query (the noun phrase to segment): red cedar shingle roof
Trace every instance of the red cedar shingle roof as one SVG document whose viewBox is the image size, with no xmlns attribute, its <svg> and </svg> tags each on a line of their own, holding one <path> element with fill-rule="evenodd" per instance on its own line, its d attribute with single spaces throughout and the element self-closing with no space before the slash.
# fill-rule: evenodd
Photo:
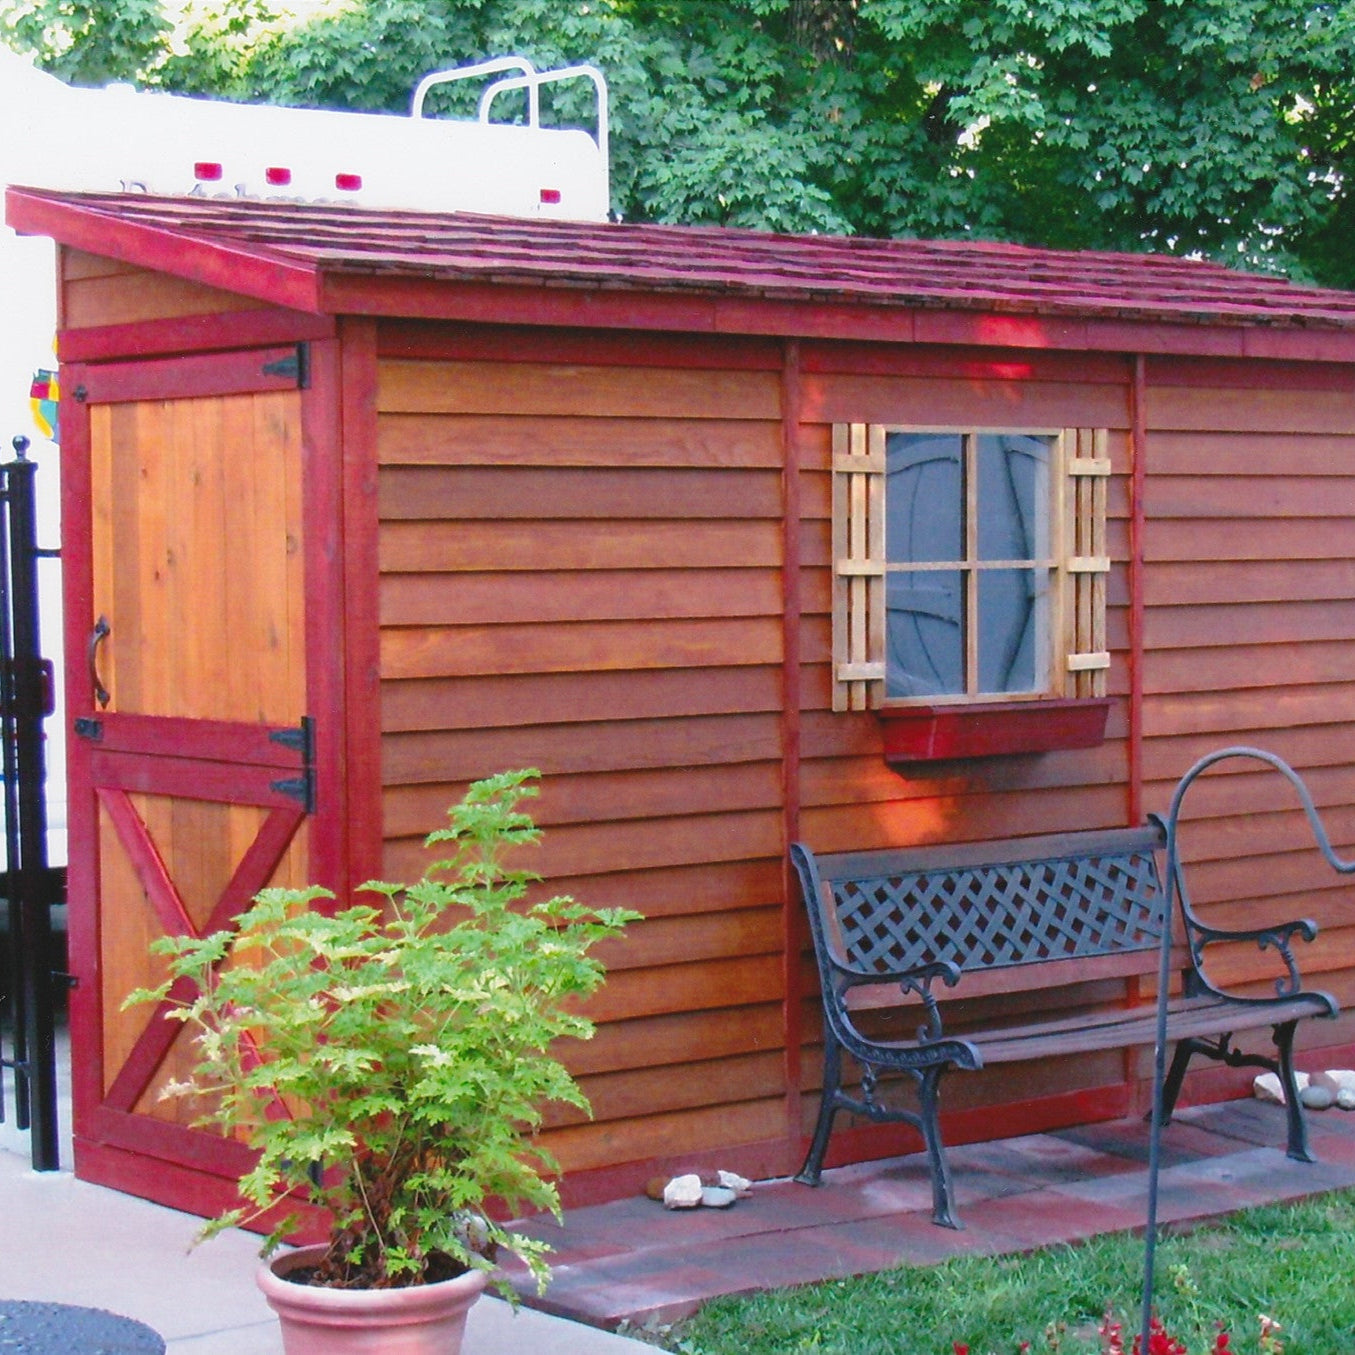
<svg viewBox="0 0 1355 1355">
<path fill-rule="evenodd" d="M 215 246 L 327 275 L 535 284 L 576 289 L 622 289 L 847 303 L 1238 325 L 1355 329 L 1355 293 L 1296 286 L 1277 276 L 1241 273 L 1216 264 L 1159 255 L 1056 251 L 973 240 L 933 241 L 778 235 L 726 228 L 584 223 L 237 200 L 153 197 L 137 194 L 72 194 L 22 190 L 29 196 L 76 208 L 92 218 L 161 230 L 180 241 Z"/>
</svg>

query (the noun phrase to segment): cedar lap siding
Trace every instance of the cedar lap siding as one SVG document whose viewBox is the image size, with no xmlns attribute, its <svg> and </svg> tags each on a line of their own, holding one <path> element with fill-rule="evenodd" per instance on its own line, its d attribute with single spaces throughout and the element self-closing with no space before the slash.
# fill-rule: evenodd
<svg viewBox="0 0 1355 1355">
<path fill-rule="evenodd" d="M 309 531 L 325 534 L 324 561 L 306 574 L 318 786 L 308 868 L 329 884 L 418 873 L 424 836 L 470 780 L 510 766 L 542 769 L 540 869 L 550 888 L 645 914 L 609 952 L 594 1041 L 567 1051 L 595 1115 L 553 1114 L 548 1134 L 573 1200 L 618 1196 L 667 1168 L 722 1165 L 759 1177 L 798 1167 L 818 1085 L 818 1018 L 803 921 L 784 863 L 794 837 L 827 851 L 1125 825 L 1166 807 L 1174 782 L 1201 753 L 1235 742 L 1271 748 L 1304 771 L 1338 843 L 1355 842 L 1351 673 L 1355 663 L 1355 298 L 1171 258 L 1045 252 L 990 244 L 788 238 L 714 229 L 556 223 L 246 202 L 14 191 L 7 197 L 10 224 L 60 241 L 63 396 L 108 370 L 182 370 L 232 354 L 309 344 L 311 392 L 326 411 L 305 436 Z M 1089 747 L 886 765 L 876 712 L 832 709 L 832 427 L 847 424 L 1106 430 L 1106 735 Z M 1355 1006 L 1355 896 L 1313 858 L 1300 815 L 1269 776 L 1243 769 L 1197 788 L 1193 890 L 1215 923 L 1289 911 L 1323 924 L 1307 967 L 1347 1007 Z M 1144 1105 L 1149 1050 L 950 1078 L 944 1093 L 952 1142 L 1107 1117 Z M 194 1206 L 212 1154 L 183 1158 L 173 1185 L 101 1145 L 96 1074 L 76 1089 L 84 1172 Z M 116 1023 L 117 941 L 77 925 L 84 1038 Z M 906 1129 L 855 1126 L 834 1139 L 835 1161 L 916 1147 Z M 77 582 L 70 600 L 71 710 L 90 706 L 83 645 L 92 617 Z M 1348 1018 L 1307 1028 L 1307 1067 L 1350 1062 L 1355 1027 Z M 1243 1094 L 1248 1073 L 1197 1073 L 1187 1088 L 1197 1099 Z M 68 502 L 67 554 L 89 528 L 77 492 Z"/>
</svg>

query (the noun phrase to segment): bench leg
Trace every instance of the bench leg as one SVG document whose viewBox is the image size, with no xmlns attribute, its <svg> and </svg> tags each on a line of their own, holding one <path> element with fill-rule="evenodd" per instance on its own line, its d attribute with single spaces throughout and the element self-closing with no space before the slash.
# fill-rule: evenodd
<svg viewBox="0 0 1355 1355">
<path fill-rule="evenodd" d="M 1293 1065 L 1293 1043 L 1297 1022 L 1291 1021 L 1274 1027 L 1274 1040 L 1278 1056 L 1278 1072 L 1284 1096 L 1288 1123 L 1287 1156 L 1297 1161 L 1310 1162 L 1315 1161 L 1309 1149 L 1307 1131 Z"/>
<path fill-rule="evenodd" d="M 929 1067 L 917 1074 L 920 1109 L 920 1123 L 930 1164 L 933 1194 L 933 1221 L 938 1225 L 959 1230 L 962 1226 L 954 1212 L 953 1185 L 939 1126 L 939 1084 L 945 1065 Z"/>
<path fill-rule="evenodd" d="M 1170 1121 L 1190 1058 L 1196 1053 L 1203 1053 L 1232 1067 L 1254 1066 L 1272 1069 L 1279 1076 L 1287 1117 L 1287 1156 L 1297 1161 L 1314 1162 L 1309 1147 L 1307 1129 L 1293 1065 L 1293 1044 L 1297 1020 L 1279 1024 L 1272 1029 L 1277 1055 L 1274 1060 L 1258 1054 L 1247 1054 L 1232 1048 L 1226 1036 L 1218 1041 L 1190 1038 L 1181 1039 L 1176 1046 L 1171 1067 L 1163 1083 L 1163 1124 Z"/>
<path fill-rule="evenodd" d="M 1162 1104 L 1162 1124 L 1171 1122 L 1174 1110 L 1191 1057 L 1197 1052 L 1208 1052 L 1207 1047 L 1199 1044 L 1194 1039 L 1187 1038 L 1179 1041 L 1174 1051 L 1172 1063 L 1163 1083 Z"/>
<path fill-rule="evenodd" d="M 841 1049 L 831 1032 L 825 1031 L 823 1084 L 818 1116 L 810 1148 L 800 1172 L 795 1175 L 794 1180 L 805 1185 L 816 1186 L 820 1184 L 823 1161 L 837 1110 L 841 1071 Z"/>
</svg>

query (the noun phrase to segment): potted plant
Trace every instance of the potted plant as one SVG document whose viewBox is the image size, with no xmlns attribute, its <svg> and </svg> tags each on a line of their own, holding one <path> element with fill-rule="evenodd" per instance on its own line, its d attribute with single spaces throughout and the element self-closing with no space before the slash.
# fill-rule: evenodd
<svg viewBox="0 0 1355 1355">
<path fill-rule="evenodd" d="M 152 947 L 169 962 L 163 985 L 131 994 L 127 1002 L 168 1001 L 167 1014 L 195 1031 L 197 1062 L 189 1079 L 169 1086 L 165 1095 L 203 1097 L 197 1121 L 241 1138 L 258 1152 L 257 1163 L 238 1183 L 243 1204 L 206 1225 L 204 1237 L 236 1225 L 268 1226 L 265 1257 L 296 1227 L 296 1205 L 320 1206 L 329 1217 L 327 1242 L 280 1256 L 259 1274 L 261 1287 L 282 1318 L 287 1355 L 343 1351 L 341 1328 L 354 1310 L 392 1306 L 402 1334 L 353 1348 L 388 1351 L 456 1351 L 468 1306 L 484 1287 L 501 1247 L 519 1256 L 543 1288 L 548 1274 L 543 1243 L 509 1233 L 493 1215 L 497 1208 L 559 1211 L 555 1161 L 533 1140 L 546 1102 L 588 1107 L 583 1093 L 548 1049 L 561 1037 L 589 1038 L 593 1029 L 576 1004 L 603 981 L 603 966 L 589 951 L 637 915 L 623 910 L 592 910 L 565 897 L 526 902 L 534 877 L 504 859 L 540 835 L 518 803 L 536 791 L 531 770 L 477 781 L 427 842 L 444 856 L 409 886 L 372 882 L 362 887 L 364 898 L 339 907 L 326 889 L 265 889 L 231 929 L 200 938 L 166 937 Z M 444 1319 L 426 1311 L 443 1290 L 455 1290 L 461 1310 Z M 444 1344 L 411 1344 L 425 1328 Z"/>
</svg>

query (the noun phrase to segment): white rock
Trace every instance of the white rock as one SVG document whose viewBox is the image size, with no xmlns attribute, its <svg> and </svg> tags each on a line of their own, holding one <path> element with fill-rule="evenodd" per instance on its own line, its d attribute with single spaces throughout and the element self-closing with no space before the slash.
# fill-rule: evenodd
<svg viewBox="0 0 1355 1355">
<path fill-rule="evenodd" d="M 1343 1089 L 1355 1092 L 1355 1070 L 1345 1069 L 1335 1069 L 1314 1074 L 1311 1079 L 1313 1085 L 1326 1086 L 1335 1093 L 1339 1093 Z"/>
<path fill-rule="evenodd" d="M 1343 1087 L 1337 1092 L 1336 1099 L 1336 1105 L 1343 1110 L 1355 1110 L 1355 1089 Z"/>
<path fill-rule="evenodd" d="M 720 1170 L 716 1173 L 719 1186 L 733 1191 L 738 1198 L 745 1198 L 751 1194 L 751 1181 L 736 1173 Z"/>
<path fill-rule="evenodd" d="M 1336 1095 L 1329 1087 L 1317 1085 L 1311 1083 L 1300 1091 L 1299 1099 L 1303 1106 L 1315 1110 L 1323 1110 L 1329 1108 L 1335 1103 Z"/>
<path fill-rule="evenodd" d="M 701 1204 L 708 1207 L 719 1208 L 727 1208 L 733 1205 L 738 1197 L 735 1191 L 726 1187 L 718 1185 L 703 1187 L 701 1193 Z"/>
<path fill-rule="evenodd" d="M 663 1191 L 663 1202 L 666 1208 L 673 1209 L 695 1208 L 701 1205 L 703 1190 L 700 1176 L 694 1173 L 676 1177 L 668 1182 Z"/>
<path fill-rule="evenodd" d="M 1253 1092 L 1255 1098 L 1264 1102 L 1283 1104 L 1284 1099 L 1278 1074 L 1267 1072 L 1254 1077 Z"/>
<path fill-rule="evenodd" d="M 1260 1100 L 1284 1105 L 1284 1097 L 1278 1075 L 1268 1071 L 1256 1077 L 1253 1086 L 1254 1096 Z M 1303 1072 L 1296 1072 L 1296 1080 L 1300 1093 L 1309 1085 L 1309 1075 Z"/>
</svg>

